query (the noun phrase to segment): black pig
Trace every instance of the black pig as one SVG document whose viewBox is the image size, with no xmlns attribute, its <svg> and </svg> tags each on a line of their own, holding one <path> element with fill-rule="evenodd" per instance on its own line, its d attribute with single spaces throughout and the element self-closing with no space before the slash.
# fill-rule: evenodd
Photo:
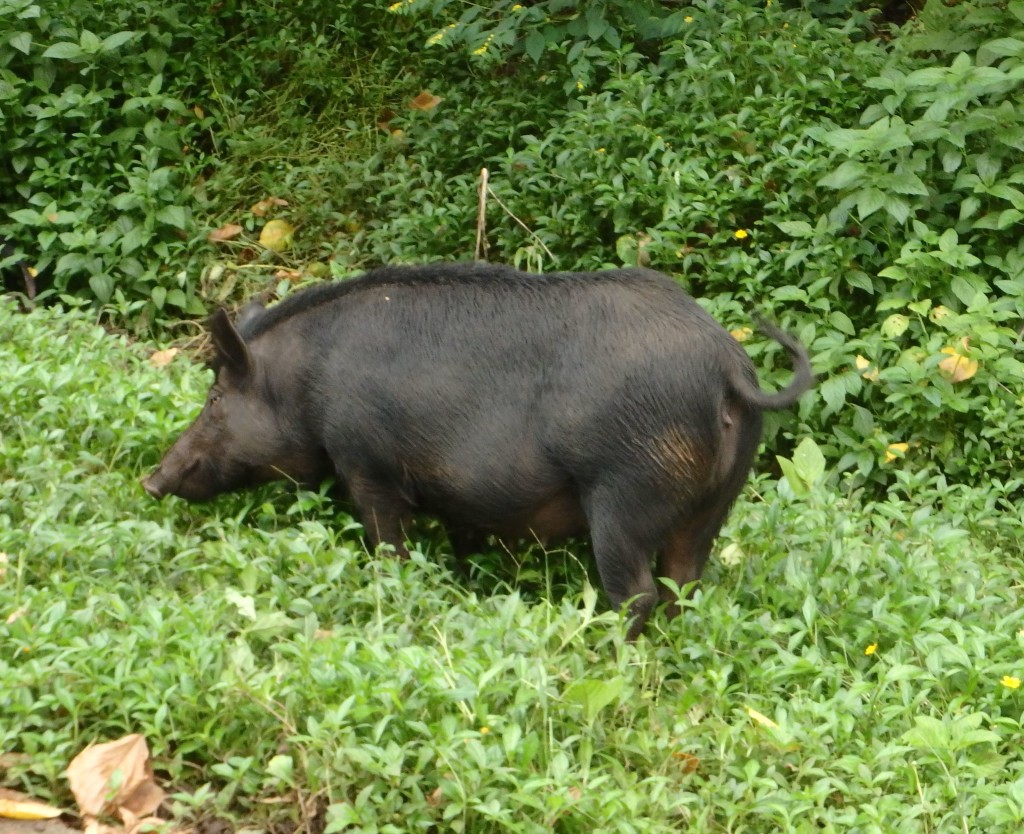
<svg viewBox="0 0 1024 834">
<path fill-rule="evenodd" d="M 216 376 L 203 410 L 142 484 L 156 498 L 170 493 L 195 502 L 280 477 L 311 485 L 333 475 L 346 486 L 372 543 L 388 543 L 404 554 L 405 525 L 414 512 L 430 512 L 449 526 L 457 549 L 482 535 L 547 540 L 589 533 L 604 589 L 616 606 L 634 598 L 629 638 L 637 636 L 659 596 L 650 561 L 657 554 L 657 573 L 680 585 L 698 579 L 721 526 L 751 467 L 761 434 L 762 410 L 790 407 L 813 382 L 807 353 L 794 338 L 766 324 L 764 330 L 785 347 L 796 371 L 790 386 L 774 395 L 760 391 L 753 365 L 741 346 L 669 277 L 644 269 L 538 275 L 483 263 L 380 268 L 356 279 L 306 288 L 269 309 L 249 305 L 234 326 L 222 309 L 211 320 Z"/>
</svg>

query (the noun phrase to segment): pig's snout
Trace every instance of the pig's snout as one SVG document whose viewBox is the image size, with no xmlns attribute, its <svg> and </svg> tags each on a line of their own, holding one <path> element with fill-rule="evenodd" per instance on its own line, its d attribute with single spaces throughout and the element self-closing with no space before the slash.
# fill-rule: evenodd
<svg viewBox="0 0 1024 834">
<path fill-rule="evenodd" d="M 148 494 L 154 498 L 159 499 L 165 495 L 164 490 L 158 482 L 156 477 L 156 473 L 146 476 L 141 479 L 141 485 Z"/>
</svg>

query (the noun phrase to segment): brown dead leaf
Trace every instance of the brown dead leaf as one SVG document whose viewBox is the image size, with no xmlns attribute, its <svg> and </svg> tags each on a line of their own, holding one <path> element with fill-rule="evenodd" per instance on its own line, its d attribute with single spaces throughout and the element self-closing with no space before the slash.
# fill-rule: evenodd
<svg viewBox="0 0 1024 834">
<path fill-rule="evenodd" d="M 193 108 L 193 112 L 198 119 L 204 119 L 205 115 L 204 109 L 200 105 L 196 104 Z"/>
<path fill-rule="evenodd" d="M 7 752 L 5 753 L 0 753 L 0 769 L 5 770 L 20 765 L 28 764 L 31 760 L 29 755 L 21 753 Z"/>
<path fill-rule="evenodd" d="M 132 734 L 115 741 L 88 747 L 72 760 L 66 771 L 71 789 L 83 817 L 99 817 L 116 811 L 122 814 L 125 810 L 135 818 L 151 815 L 164 799 L 164 792 L 155 784 L 146 741 L 140 734 Z"/>
<path fill-rule="evenodd" d="M 385 108 L 378 114 L 376 123 L 377 127 L 385 131 L 390 131 L 390 122 L 397 114 L 392 110 L 388 108 Z"/>
<path fill-rule="evenodd" d="M 154 352 L 149 358 L 149 361 L 152 366 L 159 368 L 164 367 L 170 363 L 179 352 L 179 349 L 173 347 Z"/>
<path fill-rule="evenodd" d="M 443 798 L 443 793 L 442 788 L 439 786 L 426 796 L 426 800 L 429 805 L 435 808 L 441 805 Z"/>
<path fill-rule="evenodd" d="M 298 280 L 302 274 L 300 271 L 292 269 L 280 269 L 274 272 L 274 278 L 280 280 Z"/>
<path fill-rule="evenodd" d="M 697 756 L 691 754 L 683 751 L 676 751 L 672 753 L 672 758 L 680 763 L 683 773 L 688 774 L 696 772 L 699 768 L 700 760 Z"/>
<path fill-rule="evenodd" d="M 289 205 L 288 201 L 275 197 L 268 197 L 256 203 L 250 208 L 250 212 L 255 216 L 260 217 L 265 217 L 274 207 L 285 207 Z"/>
<path fill-rule="evenodd" d="M 228 223 L 209 233 L 207 239 L 211 242 L 221 242 L 228 241 L 233 239 L 242 233 L 243 229 L 241 225 Z"/>
<path fill-rule="evenodd" d="M 424 111 L 428 111 L 433 109 L 439 105 L 444 99 L 432 94 L 425 89 L 408 103 L 408 107 L 413 110 Z"/>
<path fill-rule="evenodd" d="M 0 788 L 0 818 L 23 820 L 39 820 L 55 818 L 61 814 L 62 810 L 36 800 L 23 793 L 5 788 Z"/>
</svg>

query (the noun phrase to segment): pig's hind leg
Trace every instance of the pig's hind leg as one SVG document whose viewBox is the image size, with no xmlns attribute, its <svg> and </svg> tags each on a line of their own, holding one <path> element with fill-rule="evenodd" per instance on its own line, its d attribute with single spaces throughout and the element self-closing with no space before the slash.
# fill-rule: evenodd
<svg viewBox="0 0 1024 834">
<path fill-rule="evenodd" d="M 626 639 L 633 641 L 639 635 L 659 599 L 650 561 L 666 533 L 664 522 L 660 521 L 656 503 L 647 502 L 638 494 L 626 495 L 622 489 L 607 488 L 594 490 L 584 503 L 590 529 L 594 555 L 604 589 L 613 605 L 620 607 L 628 603 L 631 620 Z"/>
</svg>

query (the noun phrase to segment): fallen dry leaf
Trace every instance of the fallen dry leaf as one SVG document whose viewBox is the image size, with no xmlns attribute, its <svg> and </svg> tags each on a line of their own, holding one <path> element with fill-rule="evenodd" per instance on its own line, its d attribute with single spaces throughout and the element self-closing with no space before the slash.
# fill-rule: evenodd
<svg viewBox="0 0 1024 834">
<path fill-rule="evenodd" d="M 164 367 L 170 363 L 179 352 L 179 349 L 174 347 L 154 352 L 149 358 L 149 363 L 155 367 Z"/>
<path fill-rule="evenodd" d="M 0 788 L 0 818 L 23 820 L 39 820 L 55 818 L 61 814 L 62 810 L 33 799 L 27 795 L 20 792 L 8 789 Z"/>
<path fill-rule="evenodd" d="M 855 365 L 862 377 L 870 381 L 877 381 L 879 377 L 879 372 L 877 368 L 872 367 L 871 361 L 860 355 L 855 356 Z"/>
<path fill-rule="evenodd" d="M 680 751 L 676 751 L 672 753 L 673 758 L 680 763 L 683 773 L 688 774 L 696 772 L 699 768 L 700 763 L 700 759 L 696 756 L 686 752 Z"/>
<path fill-rule="evenodd" d="M 228 223 L 209 233 L 207 239 L 211 242 L 222 242 L 231 240 L 240 235 L 244 229 L 241 225 Z"/>
<path fill-rule="evenodd" d="M 731 336 L 738 342 L 745 342 L 752 336 L 753 332 L 751 328 L 744 326 L 729 331 Z"/>
<path fill-rule="evenodd" d="M 424 111 L 428 111 L 433 109 L 439 105 L 444 99 L 432 94 L 428 91 L 424 90 L 409 102 L 408 107 L 413 110 Z"/>
<path fill-rule="evenodd" d="M 748 707 L 746 711 L 749 716 L 755 721 L 763 726 L 774 729 L 778 729 L 778 724 L 768 717 L 752 708 Z"/>
<path fill-rule="evenodd" d="M 23 765 L 28 763 L 32 760 L 27 754 L 10 752 L 5 753 L 0 753 L 0 768 L 5 770 L 19 765 Z"/>
<path fill-rule="evenodd" d="M 260 217 L 266 216 L 269 211 L 275 207 L 284 207 L 289 205 L 288 201 L 275 197 L 268 197 L 256 203 L 250 208 L 250 212 L 255 216 Z"/>
<path fill-rule="evenodd" d="M 83 817 L 100 817 L 115 811 L 124 816 L 126 810 L 131 818 L 135 819 L 151 815 L 164 799 L 164 792 L 155 784 L 148 747 L 143 736 L 134 733 L 116 741 L 88 747 L 72 760 L 66 771 L 71 789 Z"/>
<path fill-rule="evenodd" d="M 957 383 L 970 379 L 976 374 L 979 368 L 979 362 L 970 359 L 964 354 L 969 348 L 968 340 L 963 338 L 959 348 L 950 346 L 942 348 L 941 352 L 947 356 L 938 363 L 940 374 L 950 382 Z"/>
<path fill-rule="evenodd" d="M 302 272 L 292 269 L 280 269 L 274 272 L 274 278 L 280 280 L 286 279 L 289 280 L 298 280 L 301 276 Z"/>
<path fill-rule="evenodd" d="M 260 233 L 259 243 L 267 249 L 276 252 L 282 252 L 290 247 L 295 229 L 289 222 L 283 219 L 275 219 L 267 222 Z"/>
<path fill-rule="evenodd" d="M 5 621 L 5 625 L 10 625 L 28 613 L 28 605 L 23 605 L 8 615 Z"/>
</svg>

